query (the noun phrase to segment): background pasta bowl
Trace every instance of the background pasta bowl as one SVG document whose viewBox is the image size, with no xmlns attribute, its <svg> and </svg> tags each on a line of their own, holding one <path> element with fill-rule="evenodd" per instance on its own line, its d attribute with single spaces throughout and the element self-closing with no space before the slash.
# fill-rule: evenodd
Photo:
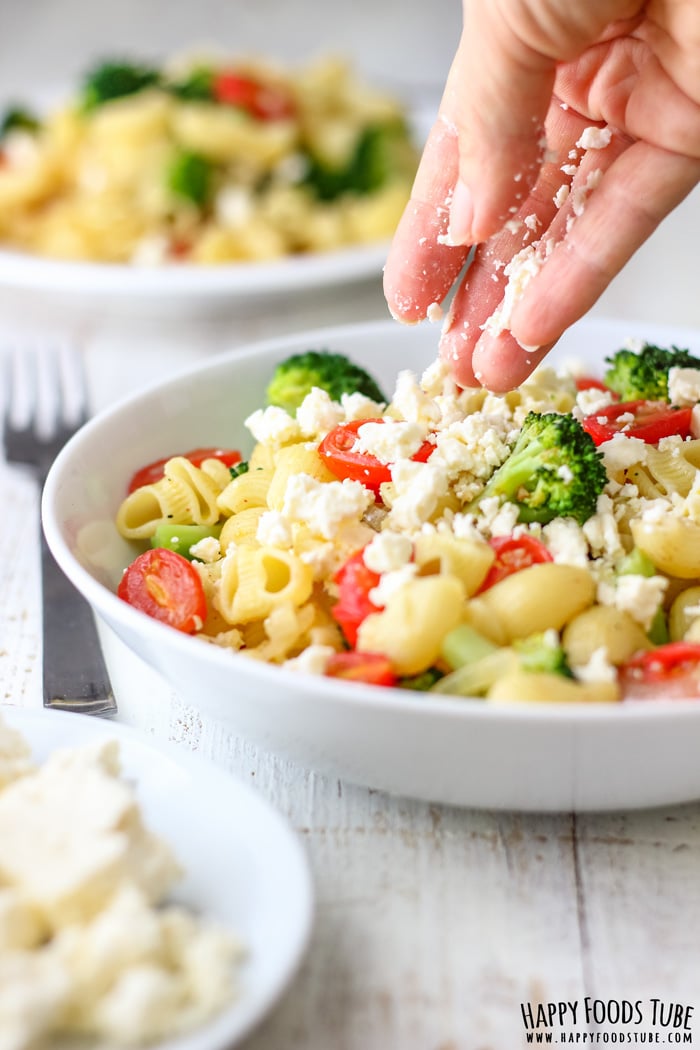
<svg viewBox="0 0 700 1050">
<path fill-rule="evenodd" d="M 252 442 L 242 422 L 261 402 L 273 365 L 296 351 L 324 346 L 349 355 L 390 389 L 400 368 L 422 371 L 436 356 L 436 330 L 427 324 L 408 330 L 389 321 L 307 333 L 238 350 L 127 399 L 87 424 L 57 459 L 44 491 L 43 518 L 48 541 L 60 565 L 95 609 L 102 632 L 106 656 L 123 719 L 144 723 L 144 714 L 170 692 L 262 746 L 322 772 L 399 794 L 467 806 L 529 810 L 605 810 L 675 803 L 700 797 L 697 743 L 700 733 L 700 702 L 662 700 L 623 704 L 489 704 L 482 701 L 411 693 L 312 676 L 264 664 L 183 635 L 148 618 L 120 600 L 113 591 L 134 551 L 117 534 L 112 522 L 134 468 L 181 448 L 219 444 L 248 450 Z M 700 350 L 700 333 L 649 325 L 586 320 L 574 327 L 560 343 L 552 360 L 578 357 L 599 371 L 604 356 L 630 336 Z"/>
</svg>

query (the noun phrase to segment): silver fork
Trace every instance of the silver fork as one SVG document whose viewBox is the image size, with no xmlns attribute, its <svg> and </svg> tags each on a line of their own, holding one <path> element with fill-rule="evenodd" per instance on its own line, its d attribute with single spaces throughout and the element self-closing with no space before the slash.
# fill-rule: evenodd
<svg viewBox="0 0 700 1050">
<path fill-rule="evenodd" d="M 3 424 L 3 440 L 8 464 L 28 467 L 42 489 L 50 467 L 61 448 L 87 419 L 87 395 L 81 356 L 71 347 L 60 344 L 56 346 L 18 347 L 5 355 L 3 387 L 6 391 Z M 45 707 L 82 713 L 107 715 L 116 713 L 116 705 L 102 655 L 91 609 L 58 566 L 49 549 L 40 523 L 43 614 L 43 701 Z"/>
</svg>

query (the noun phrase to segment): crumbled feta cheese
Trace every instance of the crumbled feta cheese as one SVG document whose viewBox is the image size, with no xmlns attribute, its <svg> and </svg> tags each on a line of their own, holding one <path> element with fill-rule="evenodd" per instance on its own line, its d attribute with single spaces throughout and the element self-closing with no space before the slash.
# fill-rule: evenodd
<svg viewBox="0 0 700 1050">
<path fill-rule="evenodd" d="M 345 412 L 342 406 L 331 399 L 327 391 L 314 387 L 307 395 L 299 406 L 296 413 L 296 421 L 304 437 L 314 437 L 325 434 L 345 420 Z"/>
<path fill-rule="evenodd" d="M 663 599 L 669 582 L 667 578 L 660 576 L 646 577 L 631 574 L 618 576 L 613 585 L 603 584 L 598 587 L 598 599 L 602 604 L 613 605 L 621 611 L 628 612 L 645 630 L 649 629 Z"/>
<path fill-rule="evenodd" d="M 0 791 L 6 785 L 34 769 L 30 748 L 20 733 L 2 721 L 0 721 Z"/>
<path fill-rule="evenodd" d="M 574 215 L 578 216 L 582 215 L 585 209 L 586 202 L 590 194 L 599 184 L 602 178 L 602 170 L 596 169 L 590 172 L 584 184 L 579 186 L 575 186 L 571 193 L 572 205 Z"/>
<path fill-rule="evenodd" d="M 384 412 L 384 405 L 375 401 L 359 392 L 349 394 L 343 394 L 341 397 L 341 405 L 343 409 L 345 421 L 349 422 L 360 419 L 378 418 Z"/>
<path fill-rule="evenodd" d="M 213 536 L 205 537 L 190 546 L 189 553 L 191 557 L 205 563 L 212 563 L 218 560 L 221 556 L 221 551 L 219 539 Z"/>
<path fill-rule="evenodd" d="M 576 397 L 576 405 L 583 416 L 594 415 L 615 402 L 614 394 L 608 390 L 604 391 L 594 387 L 590 387 L 585 389 L 578 391 Z"/>
<path fill-rule="evenodd" d="M 691 414 L 690 432 L 693 438 L 697 438 L 700 437 L 700 404 L 696 404 L 693 408 Z"/>
<path fill-rule="evenodd" d="M 395 391 L 390 406 L 389 411 L 396 414 L 403 420 L 429 427 L 440 419 L 440 411 L 432 398 L 423 390 L 416 377 L 411 371 L 403 370 L 398 373 Z"/>
<path fill-rule="evenodd" d="M 391 507 L 388 517 L 389 525 L 399 531 L 405 528 L 409 533 L 418 528 L 431 517 L 437 506 L 438 500 L 446 494 L 448 489 L 446 472 L 442 466 L 428 462 L 422 463 L 404 459 L 392 464 L 391 471 L 393 490 L 391 498 Z"/>
<path fill-rule="evenodd" d="M 56 752 L 33 775 L 21 777 L 0 792 L 0 882 L 19 888 L 56 928 L 87 917 L 103 906 L 113 891 L 124 882 L 134 882 L 154 901 L 166 891 L 180 871 L 169 849 L 142 826 L 132 791 L 118 776 L 118 745 L 112 741 L 95 748 Z"/>
<path fill-rule="evenodd" d="M 633 465 L 645 462 L 647 454 L 647 446 L 645 442 L 638 438 L 627 436 L 622 433 L 616 433 L 612 438 L 599 445 L 599 450 L 602 454 L 604 464 L 609 473 L 622 473 Z"/>
<path fill-rule="evenodd" d="M 383 608 L 395 594 L 416 577 L 417 569 L 416 563 L 409 563 L 381 575 L 378 585 L 369 591 L 369 600 L 378 607 Z"/>
<path fill-rule="evenodd" d="M 426 438 L 427 432 L 424 426 L 413 422 L 387 421 L 381 422 L 368 422 L 359 427 L 352 451 L 372 455 L 383 464 L 392 464 L 400 460 L 410 459 L 416 454 Z"/>
<path fill-rule="evenodd" d="M 293 544 L 293 534 L 290 522 L 279 511 L 269 510 L 263 513 L 259 520 L 256 535 L 257 540 L 263 545 L 267 545 L 285 549 L 291 548 Z"/>
<path fill-rule="evenodd" d="M 477 478 L 487 479 L 505 460 L 511 452 L 508 436 L 510 432 L 510 422 L 508 416 L 484 412 L 478 412 L 443 427 L 436 435 L 436 450 L 431 457 L 431 462 L 442 465 L 450 479 L 467 472 Z"/>
<path fill-rule="evenodd" d="M 281 444 L 299 439 L 301 435 L 300 427 L 294 418 L 278 406 L 269 406 L 264 409 L 259 409 L 253 412 L 243 423 L 259 443 Z"/>
<path fill-rule="evenodd" d="M 317 644 L 309 646 L 296 657 L 284 661 L 282 666 L 286 669 L 307 674 L 324 675 L 335 650 L 330 646 Z"/>
<path fill-rule="evenodd" d="M 180 870 L 169 848 L 145 827 L 131 784 L 120 775 L 118 743 L 111 742 L 55 752 L 44 764 L 21 775 L 0 792 L 0 994 L 0 1042 L 5 1049 L 20 1050 L 32 1046 L 73 1045 L 87 1037 L 98 1046 L 124 1046 L 159 1042 L 203 1022 L 232 998 L 234 967 L 240 956 L 240 945 L 227 933 L 178 907 L 161 903 Z M 13 733 L 0 722 L 0 745 L 19 753 Z"/>
<path fill-rule="evenodd" d="M 648 524 L 657 524 L 664 521 L 668 514 L 672 512 L 672 507 L 668 500 L 661 498 L 644 501 L 641 516 L 641 520 Z"/>
<path fill-rule="evenodd" d="M 567 564 L 587 568 L 589 564 L 589 549 L 585 535 L 578 523 L 571 519 L 565 519 L 557 518 L 546 524 L 542 530 L 542 537 L 553 558 L 556 563 Z"/>
<path fill-rule="evenodd" d="M 518 520 L 519 511 L 514 503 L 504 502 L 500 507 L 497 514 L 493 518 L 490 525 L 490 532 L 493 537 L 512 535 Z"/>
<path fill-rule="evenodd" d="M 577 680 L 586 683 L 617 682 L 617 670 L 609 661 L 607 648 L 603 646 L 595 650 L 586 664 L 572 666 L 572 670 Z"/>
<path fill-rule="evenodd" d="M 510 329 L 513 310 L 524 294 L 526 287 L 541 269 L 546 260 L 546 253 L 541 252 L 541 242 L 537 241 L 525 247 L 515 254 L 505 268 L 504 273 L 508 280 L 506 285 L 502 302 L 481 327 L 485 331 L 494 336 Z"/>
<path fill-rule="evenodd" d="M 249 222 L 255 212 L 255 203 L 252 193 L 247 189 L 241 186 L 225 186 L 217 195 L 215 203 L 215 210 L 216 218 L 223 227 L 235 230 Z"/>
<path fill-rule="evenodd" d="M 366 566 L 374 572 L 382 574 L 394 571 L 401 568 L 410 561 L 413 551 L 413 545 L 410 539 L 402 534 L 386 530 L 376 535 L 364 550 L 363 555 L 363 560 Z"/>
<path fill-rule="evenodd" d="M 441 357 L 437 357 L 425 370 L 421 376 L 420 385 L 429 398 L 435 398 L 439 396 L 454 396 L 457 388 L 448 365 Z"/>
<path fill-rule="evenodd" d="M 598 497 L 596 514 L 589 518 L 582 526 L 583 532 L 590 546 L 593 555 L 602 557 L 611 560 L 624 551 L 617 523 L 614 516 L 612 499 L 604 493 Z"/>
<path fill-rule="evenodd" d="M 169 239 L 164 234 L 150 234 L 142 237 L 136 244 L 131 254 L 130 263 L 135 266 L 152 267 L 160 266 L 168 260 L 170 249 Z"/>
<path fill-rule="evenodd" d="M 585 128 L 575 145 L 581 149 L 605 149 L 610 143 L 612 136 L 612 130 L 607 126 L 602 128 L 594 125 Z"/>
<path fill-rule="evenodd" d="M 668 374 L 668 392 L 671 403 L 678 406 L 695 405 L 700 401 L 700 370 L 691 368 L 671 367 Z"/>
<path fill-rule="evenodd" d="M 303 473 L 290 477 L 285 493 L 281 514 L 290 522 L 305 522 L 313 534 L 329 540 L 335 538 L 342 526 L 350 522 L 358 522 L 367 508 L 374 502 L 374 494 L 355 480 L 346 480 L 326 483 L 318 481 L 309 475 Z"/>
<path fill-rule="evenodd" d="M 558 209 L 561 209 L 569 197 L 570 191 L 570 187 L 564 182 L 559 188 L 553 198 L 553 202 Z"/>
</svg>

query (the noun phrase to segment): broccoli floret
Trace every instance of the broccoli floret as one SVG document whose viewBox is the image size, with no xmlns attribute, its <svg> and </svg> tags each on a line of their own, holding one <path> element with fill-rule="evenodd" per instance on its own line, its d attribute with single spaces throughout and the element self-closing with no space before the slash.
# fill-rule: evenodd
<svg viewBox="0 0 700 1050">
<path fill-rule="evenodd" d="M 167 89 L 175 96 L 186 101 L 211 101 L 214 97 L 214 73 L 209 67 L 198 67 L 190 72 L 184 79 L 167 84 Z"/>
<path fill-rule="evenodd" d="M 111 100 L 133 94 L 160 83 L 160 72 L 154 68 L 118 61 L 106 61 L 101 63 L 86 74 L 83 80 L 81 97 L 83 109 L 89 111 Z"/>
<path fill-rule="evenodd" d="M 688 350 L 675 347 L 661 348 L 651 344 L 645 344 L 639 352 L 622 348 L 605 360 L 611 366 L 604 375 L 605 384 L 624 401 L 640 400 L 668 400 L 668 374 L 671 367 L 695 368 L 700 370 L 700 360 L 692 355 Z"/>
<path fill-rule="evenodd" d="M 359 137 L 353 153 L 348 163 L 340 167 L 331 167 L 313 155 L 307 156 L 308 168 L 304 181 L 320 199 L 328 201 L 347 193 L 363 195 L 376 191 L 398 175 L 412 176 L 416 168 L 416 156 L 406 125 L 400 119 L 391 122 L 367 127 Z"/>
<path fill-rule="evenodd" d="M 435 667 L 431 667 L 416 675 L 400 678 L 398 684 L 399 688 L 410 690 L 417 692 L 427 692 L 431 690 L 435 683 L 444 677 L 444 672 Z"/>
<path fill-rule="evenodd" d="M 345 355 L 324 350 L 309 350 L 290 357 L 279 364 L 275 370 L 266 392 L 267 404 L 283 408 L 291 415 L 295 414 L 298 407 L 314 386 L 326 390 L 332 400 L 339 401 L 343 394 L 361 393 L 377 402 L 385 402 L 386 398 L 376 382 L 364 369 L 350 361 Z"/>
<path fill-rule="evenodd" d="M 590 436 L 573 416 L 567 414 L 530 412 L 526 417 L 511 454 L 489 479 L 485 488 L 468 509 L 475 510 L 481 501 L 489 497 L 499 497 L 516 505 L 519 511 L 518 520 L 525 523 L 534 522 L 546 523 L 557 517 L 571 517 L 581 525 L 596 512 L 597 499 L 608 480 L 602 457 Z"/>
<path fill-rule="evenodd" d="M 11 106 L 4 114 L 0 122 L 0 140 L 4 138 L 9 132 L 16 130 L 21 130 L 31 132 L 35 132 L 40 129 L 41 123 L 35 115 L 25 108 L 21 106 Z"/>
<path fill-rule="evenodd" d="M 531 672 L 557 674 L 570 678 L 574 677 L 567 660 L 566 654 L 558 639 L 553 640 L 545 633 L 538 633 L 523 639 L 518 639 L 513 642 L 513 647 L 519 657 L 521 666 L 524 670 Z"/>
<path fill-rule="evenodd" d="M 177 153 L 171 162 L 166 174 L 166 180 L 169 190 L 178 197 L 182 198 L 203 209 L 212 197 L 214 169 L 212 162 L 204 156 L 190 151 L 182 150 Z"/>
</svg>

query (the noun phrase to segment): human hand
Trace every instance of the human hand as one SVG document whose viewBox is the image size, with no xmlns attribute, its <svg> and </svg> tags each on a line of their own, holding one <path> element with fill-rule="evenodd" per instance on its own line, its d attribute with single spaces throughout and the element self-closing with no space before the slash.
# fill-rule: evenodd
<svg viewBox="0 0 700 1050">
<path fill-rule="evenodd" d="M 459 277 L 472 245 L 477 245 L 475 257 L 456 292 L 441 335 L 440 351 L 460 384 L 506 391 L 526 378 L 567 327 L 586 312 L 662 219 L 682 201 L 700 179 L 700 0 L 487 0 L 464 0 L 463 34 L 447 81 L 437 121 L 428 138 L 410 201 L 396 231 L 385 269 L 384 290 L 392 315 L 410 324 L 426 318 L 432 303 L 441 303 Z"/>
</svg>

